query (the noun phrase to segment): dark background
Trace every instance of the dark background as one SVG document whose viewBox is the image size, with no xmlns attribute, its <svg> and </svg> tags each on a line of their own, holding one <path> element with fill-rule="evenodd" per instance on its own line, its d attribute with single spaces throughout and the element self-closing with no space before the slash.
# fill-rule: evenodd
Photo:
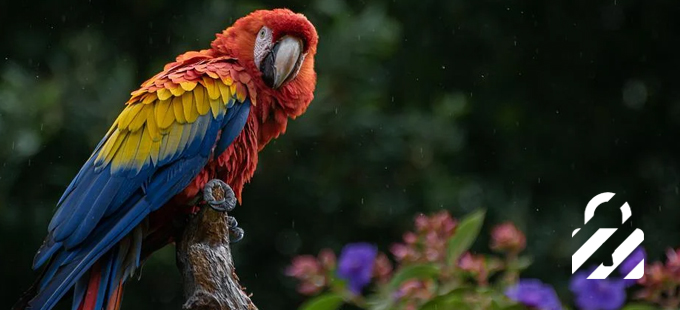
<svg viewBox="0 0 680 310">
<path fill-rule="evenodd" d="M 660 259 L 665 248 L 679 245 L 680 195 L 679 182 L 680 82 L 680 7 L 675 0 L 548 1 L 511 0 L 383 1 L 318 0 L 314 1 L 285 1 L 285 5 L 308 16 L 320 34 L 317 59 L 318 83 L 315 100 L 304 116 L 289 124 L 288 133 L 264 149 L 255 179 L 245 187 L 243 204 L 234 214 L 246 231 L 246 239 L 233 248 L 239 275 L 261 309 L 293 309 L 302 299 L 282 272 L 292 256 L 328 247 L 338 250 L 347 242 L 369 241 L 386 251 L 410 227 L 414 214 L 447 209 L 458 217 L 478 208 L 489 209 L 484 233 L 497 223 L 510 219 L 528 234 L 528 251 L 537 260 L 524 276 L 539 277 L 556 286 L 563 299 L 570 298 L 566 286 L 570 273 L 570 256 L 583 240 L 571 237 L 572 230 L 583 225 L 583 210 L 590 198 L 603 191 L 618 193 L 614 200 L 597 211 L 596 222 L 588 227 L 620 226 L 619 206 L 627 200 L 633 208 L 633 219 L 626 227 L 644 229 L 649 256 Z M 280 6 L 281 1 L 3 1 L 0 5 L 0 283 L 0 308 L 8 308 L 36 276 L 30 268 L 34 252 L 42 241 L 56 201 L 136 87 L 183 51 L 207 48 L 216 34 L 253 9 Z M 123 309 L 179 309 L 183 298 L 172 246 L 149 259 L 140 282 L 132 279 L 126 287 Z M 474 249 L 484 251 L 488 238 L 485 233 Z M 603 249 L 596 260 L 610 255 Z"/>
</svg>

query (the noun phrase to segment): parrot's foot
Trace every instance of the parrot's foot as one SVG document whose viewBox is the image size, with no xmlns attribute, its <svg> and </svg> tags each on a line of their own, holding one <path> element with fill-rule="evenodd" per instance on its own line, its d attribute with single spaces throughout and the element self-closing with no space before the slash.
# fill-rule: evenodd
<svg viewBox="0 0 680 310">
<path fill-rule="evenodd" d="M 205 185 L 203 193 L 204 193 L 204 199 L 209 206 L 215 210 L 221 212 L 230 212 L 235 208 L 237 200 L 233 191 L 226 183 L 218 179 L 212 179 Z"/>
<path fill-rule="evenodd" d="M 243 229 L 239 227 L 238 228 L 238 223 L 236 219 L 234 217 L 228 216 L 227 219 L 227 226 L 228 224 L 231 239 L 229 240 L 233 243 L 240 242 L 243 238 L 245 233 Z"/>
<path fill-rule="evenodd" d="M 234 193 L 230 186 L 229 186 L 224 182 L 218 179 L 211 179 L 205 186 L 203 192 L 204 196 L 203 198 L 208 205 L 213 209 L 220 212 L 229 212 L 235 209 L 237 201 Z M 238 226 L 237 220 L 231 216 L 227 216 L 227 223 L 230 235 L 230 241 L 235 243 L 243 239 L 244 235 L 244 230 Z"/>
</svg>

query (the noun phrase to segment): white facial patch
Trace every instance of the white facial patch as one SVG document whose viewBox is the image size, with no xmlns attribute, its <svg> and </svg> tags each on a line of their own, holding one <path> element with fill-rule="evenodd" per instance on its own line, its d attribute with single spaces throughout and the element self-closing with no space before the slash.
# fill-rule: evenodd
<svg viewBox="0 0 680 310">
<path fill-rule="evenodd" d="M 260 65 L 265 56 L 269 53 L 272 47 L 273 33 L 268 27 L 264 26 L 258 33 L 255 43 L 254 50 L 254 61 L 257 68 L 260 68 Z"/>
</svg>

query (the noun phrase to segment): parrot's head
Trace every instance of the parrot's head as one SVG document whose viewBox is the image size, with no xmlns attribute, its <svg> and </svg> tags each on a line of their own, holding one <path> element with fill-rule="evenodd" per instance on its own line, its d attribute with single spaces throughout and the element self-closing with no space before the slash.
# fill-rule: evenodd
<svg viewBox="0 0 680 310">
<path fill-rule="evenodd" d="M 258 10 L 236 21 L 233 25 L 217 36 L 211 46 L 216 53 L 233 57 L 246 69 L 253 79 L 256 90 L 256 101 L 251 111 L 258 123 L 259 145 L 261 149 L 269 141 L 285 131 L 288 118 L 295 118 L 304 112 L 312 100 L 316 82 L 316 74 L 314 70 L 314 60 L 318 39 L 316 29 L 304 15 L 295 13 L 287 9 L 276 9 L 272 10 Z"/>
</svg>

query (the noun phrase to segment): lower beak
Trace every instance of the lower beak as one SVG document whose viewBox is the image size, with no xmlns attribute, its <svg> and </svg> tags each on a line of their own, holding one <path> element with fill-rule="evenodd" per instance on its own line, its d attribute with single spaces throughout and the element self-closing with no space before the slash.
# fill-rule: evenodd
<svg viewBox="0 0 680 310">
<path fill-rule="evenodd" d="M 270 87 L 276 89 L 278 88 L 287 81 L 293 78 L 300 64 L 303 45 L 301 40 L 292 36 L 286 35 L 273 46 L 270 57 L 266 57 L 264 64 L 270 70 L 264 70 L 265 74 L 264 79 Z"/>
</svg>

